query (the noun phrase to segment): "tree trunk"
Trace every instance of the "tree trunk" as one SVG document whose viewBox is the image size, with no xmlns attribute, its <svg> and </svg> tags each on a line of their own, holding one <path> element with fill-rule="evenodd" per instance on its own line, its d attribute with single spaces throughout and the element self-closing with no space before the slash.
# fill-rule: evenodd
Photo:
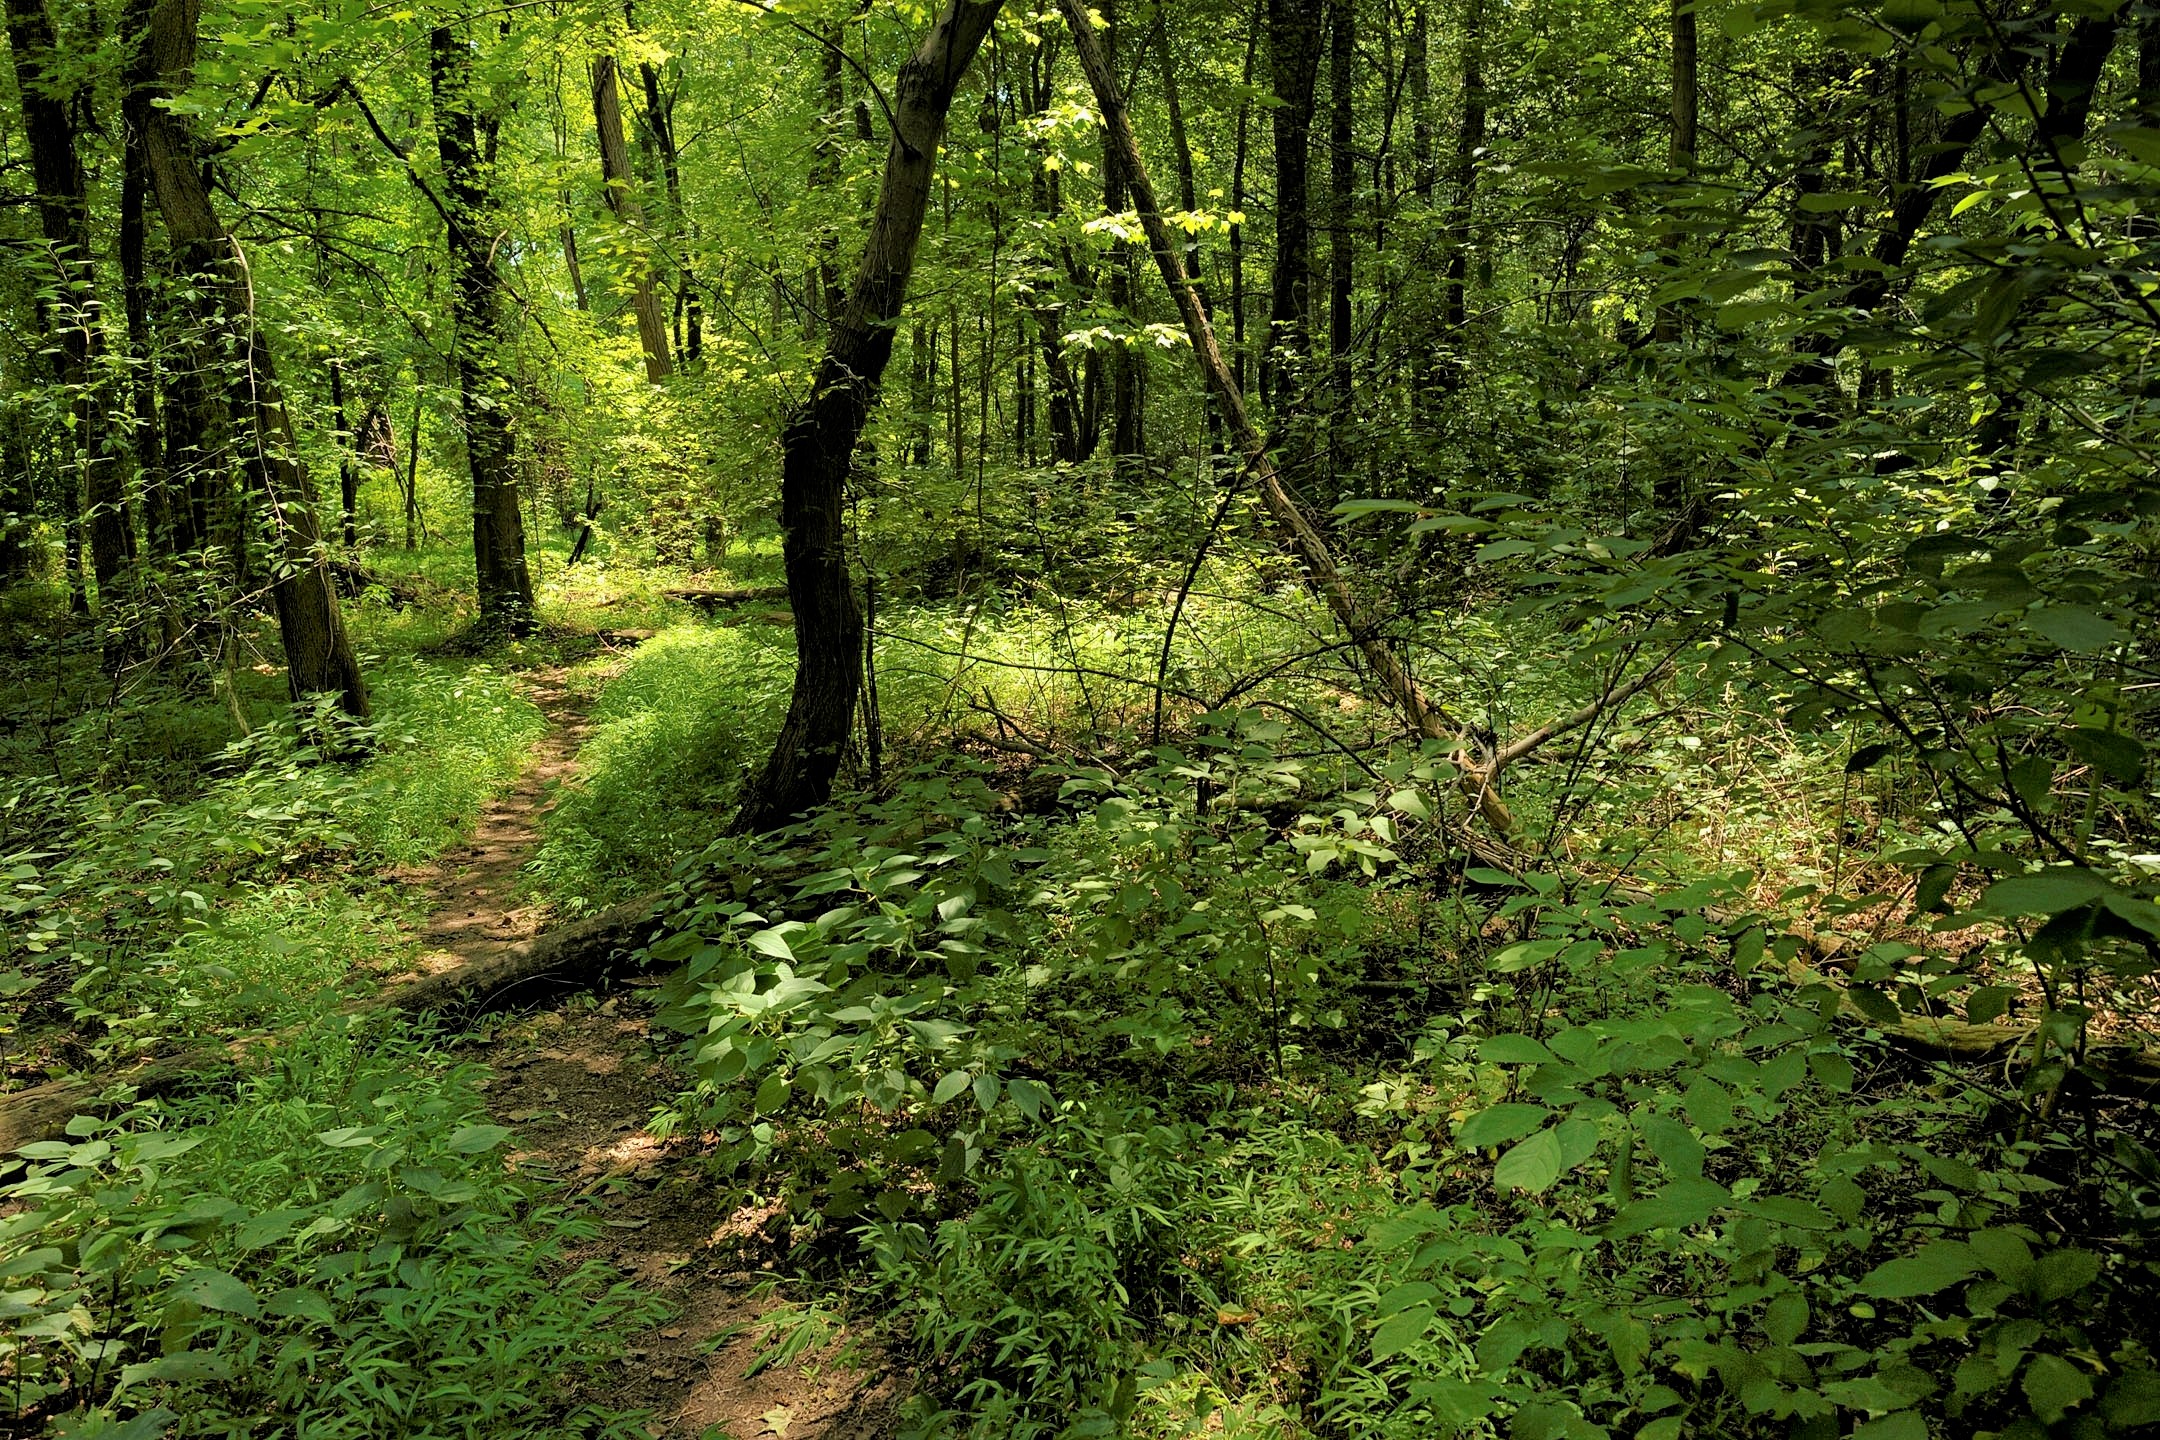
<svg viewBox="0 0 2160 1440">
<path fill-rule="evenodd" d="M 642 251 L 646 241 L 644 209 L 637 192 L 637 180 L 630 168 L 619 99 L 618 69 L 614 56 L 603 54 L 594 61 L 592 76 L 593 104 L 607 203 L 618 221 L 634 235 L 632 307 L 636 318 L 648 381 L 656 384 L 668 378 L 673 370 L 666 322 L 661 313 L 653 281 L 653 268 Z"/>
<path fill-rule="evenodd" d="M 129 90 L 122 96 L 123 168 L 118 244 L 130 366 L 130 389 L 133 450 L 139 488 L 144 500 L 147 536 L 153 556 L 170 557 L 177 553 L 187 509 L 183 498 L 175 495 L 165 473 L 158 419 L 156 368 L 150 324 L 146 244 L 150 178 L 146 149 L 147 99 Z"/>
<path fill-rule="evenodd" d="M 1284 410 L 1298 409 L 1303 385 L 1302 362 L 1310 351 L 1312 255 L 1309 203 L 1310 137 L 1319 69 L 1322 7 L 1311 0 L 1267 0 L 1271 84 L 1278 105 L 1272 111 L 1276 193 L 1274 266 L 1271 287 L 1268 347 L 1261 366 L 1262 392 Z"/>
<path fill-rule="evenodd" d="M 1467 0 L 1462 41 L 1461 104 L 1447 230 L 1447 249 L 1442 281 L 1441 327 L 1448 353 L 1436 370 L 1436 380 L 1449 393 L 1461 388 L 1467 375 L 1467 294 L 1481 151 L 1485 143 L 1488 114 L 1488 96 L 1483 76 L 1484 25 L 1487 0 Z"/>
<path fill-rule="evenodd" d="M 1671 0 L 1670 27 L 1670 99 L 1669 168 L 1681 179 L 1691 178 L 1696 170 L 1699 96 L 1696 0 Z M 1653 327 L 1653 338 L 1664 345 L 1678 341 L 1682 314 L 1677 301 L 1659 307 Z M 1659 243 L 1667 266 L 1678 266 L 1682 235 L 1670 230 Z M 1680 502 L 1678 496 L 1660 496 L 1660 509 L 1668 509 Z"/>
<path fill-rule="evenodd" d="M 1145 409 L 1145 355 L 1135 344 L 1120 342 L 1109 353 L 1113 473 L 1119 481 L 1130 486 L 1144 483 L 1146 472 Z M 1135 303 L 1136 247 L 1128 242 L 1114 241 L 1106 258 L 1109 302 L 1129 325 L 1136 326 L 1139 319 Z M 1105 134 L 1103 158 L 1104 211 L 1112 216 L 1124 213 L 1127 200 L 1122 164 Z M 1117 0 L 1105 0 L 1100 8 L 1107 22 L 1106 43 L 1114 66 L 1122 29 Z"/>
<path fill-rule="evenodd" d="M 1137 208 L 1165 282 L 1177 304 L 1206 383 L 1216 395 L 1266 507 L 1308 570 L 1310 581 L 1406 719 L 1419 735 L 1455 745 L 1462 788 L 1478 812 L 1502 835 L 1514 830 L 1514 820 L 1494 789 L 1495 774 L 1479 765 L 1476 748 L 1462 725 L 1443 708 L 1432 703 L 1378 629 L 1375 613 L 1355 596 L 1324 539 L 1289 494 L 1261 436 L 1251 420 L 1191 284 L 1183 274 L 1176 243 L 1156 201 L 1117 83 L 1091 28 L 1084 0 L 1059 0 L 1078 54 L 1113 142 L 1121 154 Z"/>
<path fill-rule="evenodd" d="M 526 562 L 511 411 L 512 389 L 503 375 L 502 286 L 495 259 L 494 215 L 482 150 L 482 126 L 474 96 L 471 52 L 448 25 L 430 31 L 430 74 L 439 156 L 448 203 L 447 238 L 453 270 L 454 356 L 473 492 L 473 534 L 481 627 L 513 635 L 530 634 L 536 624 L 532 586 Z"/>
<path fill-rule="evenodd" d="M 213 363 L 225 365 L 223 409 L 242 437 L 241 464 L 250 486 L 264 501 L 283 553 L 271 585 L 294 700 L 328 692 L 355 719 L 369 714 L 365 684 L 343 623 L 306 473 L 299 462 L 271 356 L 253 316 L 251 284 L 243 252 L 215 215 L 205 174 L 205 158 L 184 114 L 153 102 L 183 92 L 191 79 L 197 41 L 200 0 L 136 0 L 150 6 L 142 39 L 129 65 L 128 85 L 149 99 L 144 147 L 150 183 L 183 274 L 194 277 L 204 293 L 205 353 L 223 349 L 219 361 L 202 356 L 195 366 L 207 376 Z M 214 392 L 207 385 L 189 395 L 207 409 L 191 430 L 204 435 L 219 422 L 206 413 Z"/>
<path fill-rule="evenodd" d="M 735 828 L 749 833 L 773 828 L 827 800 L 853 718 L 861 682 L 862 620 L 843 546 L 844 497 L 854 453 L 882 383 L 920 239 L 939 147 L 954 94 L 1001 8 L 1002 0 L 946 0 L 940 19 L 899 73 L 894 92 L 894 126 L 882 188 L 855 282 L 831 330 L 810 394 L 794 410 L 784 431 L 781 503 L 785 567 L 796 624 L 798 668 L 789 709 L 771 755 L 745 797 Z"/>
<path fill-rule="evenodd" d="M 1429 210 L 1434 202 L 1437 184 L 1434 117 L 1431 98 L 1429 0 L 1417 0 L 1412 13 L 1406 45 L 1406 65 L 1412 112 L 1411 160 L 1413 193 L 1423 209 Z"/>
<path fill-rule="evenodd" d="M 344 382 L 343 361 L 333 359 L 330 366 L 332 404 L 339 457 L 341 515 L 343 544 L 349 553 L 358 547 L 357 525 L 357 497 L 359 481 L 359 468 L 355 458 L 356 434 L 349 429 Z"/>
<path fill-rule="evenodd" d="M 1354 159 L 1357 0 L 1329 0 L 1331 116 L 1330 131 L 1330 308 L 1329 312 L 1331 400 L 1328 419 L 1328 481 L 1325 502 L 1332 505 L 1352 462 L 1348 431 L 1351 423 L 1355 221 L 1356 213 L 1356 181 Z"/>
<path fill-rule="evenodd" d="M 677 270 L 676 288 L 678 307 L 685 316 L 685 334 L 681 353 L 686 364 L 694 366 L 702 359 L 704 316 L 698 277 L 691 263 L 693 233 L 684 204 L 679 150 L 673 126 L 673 97 L 664 93 L 659 68 L 649 61 L 639 63 L 644 98 L 643 123 L 646 141 L 660 160 L 668 208 L 663 229 L 675 253 Z"/>
<path fill-rule="evenodd" d="M 20 95 L 39 220 L 56 292 L 49 314 L 57 331 L 56 382 L 67 391 L 74 420 L 74 438 L 88 511 L 88 550 L 101 608 L 110 619 L 118 616 L 123 573 L 134 559 L 134 546 L 107 404 L 103 327 L 96 281 L 86 178 L 79 154 L 69 95 L 48 72 L 54 61 L 57 40 L 42 0 L 6 0 L 7 28 Z M 108 646 L 109 661 L 119 653 Z"/>
</svg>

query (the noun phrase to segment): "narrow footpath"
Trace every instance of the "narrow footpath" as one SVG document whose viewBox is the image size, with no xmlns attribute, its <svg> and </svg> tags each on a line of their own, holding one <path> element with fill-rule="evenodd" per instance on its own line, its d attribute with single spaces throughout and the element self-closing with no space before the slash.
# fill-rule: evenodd
<svg viewBox="0 0 2160 1440">
<path fill-rule="evenodd" d="M 669 1317 L 633 1345 L 592 1403 L 648 1411 L 657 1440 L 877 1440 L 894 1430 L 902 1388 L 844 1331 L 786 1363 L 773 1363 L 771 1324 L 785 1301 L 771 1293 L 776 1250 L 766 1228 L 773 1210 L 734 1211 L 723 1204 L 694 1136 L 664 1142 L 647 1129 L 654 1114 L 687 1084 L 667 1059 L 667 1037 L 654 1035 L 644 988 L 634 983 L 600 995 L 577 996 L 545 1011 L 494 1017 L 468 1044 L 493 1073 L 485 1085 L 493 1117 L 516 1132 L 506 1161 L 514 1170 L 558 1180 L 570 1205 L 595 1223 L 599 1235 L 571 1256 L 572 1264 L 598 1260 L 668 1306 Z M 419 971 L 428 975 L 494 959 L 541 932 L 549 913 L 521 891 L 520 873 L 541 842 L 546 817 L 564 788 L 576 784 L 577 754 L 589 727 L 581 702 L 562 669 L 537 669 L 520 676 L 527 695 L 550 723 L 519 783 L 486 808 L 469 842 L 395 876 L 428 895 Z"/>
</svg>

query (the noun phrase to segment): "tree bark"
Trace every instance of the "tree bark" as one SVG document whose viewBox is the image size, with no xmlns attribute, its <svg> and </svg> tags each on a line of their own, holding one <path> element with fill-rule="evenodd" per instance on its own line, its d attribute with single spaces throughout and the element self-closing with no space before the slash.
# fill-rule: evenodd
<svg viewBox="0 0 2160 1440">
<path fill-rule="evenodd" d="M 512 635 L 530 634 L 536 625 L 532 585 L 526 562 L 511 410 L 513 394 L 503 375 L 502 285 L 495 258 L 494 214 L 482 149 L 483 128 L 474 94 L 471 51 L 447 24 L 430 31 L 430 75 L 439 156 L 447 202 L 447 237 L 453 271 L 454 353 L 473 494 L 473 537 L 481 627 Z"/>
<path fill-rule="evenodd" d="M 1467 294 L 1480 155 L 1485 143 L 1488 115 L 1488 97 L 1483 75 L 1484 24 L 1487 0 L 1468 0 L 1464 20 L 1461 68 L 1461 106 L 1447 226 L 1447 248 L 1442 280 L 1441 307 L 1442 341 L 1448 352 L 1434 373 L 1439 384 L 1447 393 L 1461 389 L 1467 374 Z"/>
<path fill-rule="evenodd" d="M 1119 342 L 1109 353 L 1113 471 L 1118 480 L 1130 486 L 1144 483 L 1146 471 L 1145 409 L 1146 361 L 1143 349 L 1129 342 Z M 1135 301 L 1136 246 L 1124 241 L 1113 241 L 1106 259 L 1109 301 L 1130 326 L 1140 321 Z M 1127 197 L 1122 163 L 1105 135 L 1103 157 L 1104 211 L 1111 216 L 1124 213 Z M 1100 8 L 1107 22 L 1106 46 L 1115 67 L 1118 44 L 1122 37 L 1118 0 L 1104 0 Z"/>
<path fill-rule="evenodd" d="M 1668 152 L 1669 168 L 1682 179 L 1692 177 L 1696 167 L 1699 96 L 1696 0 L 1671 0 L 1670 33 L 1669 96 L 1671 121 Z M 1679 340 L 1682 316 L 1678 302 L 1669 302 L 1659 307 L 1653 325 L 1653 340 L 1668 345 Z M 1682 237 L 1678 231 L 1669 231 L 1659 242 L 1667 266 L 1678 266 Z M 1679 496 L 1660 496 L 1660 509 L 1679 504 Z"/>
<path fill-rule="evenodd" d="M 359 470 L 354 454 L 357 444 L 356 433 L 349 429 L 342 361 L 333 359 L 330 365 L 332 404 L 339 461 L 341 522 L 343 543 L 349 553 L 358 547 L 357 523 L 357 502 Z"/>
<path fill-rule="evenodd" d="M 781 506 L 784 562 L 796 624 L 798 668 L 789 709 L 771 754 L 748 790 L 734 828 L 745 833 L 775 828 L 828 799 L 852 720 L 861 682 L 862 620 L 844 551 L 844 494 L 857 443 L 879 392 L 915 260 L 946 120 L 957 88 L 994 22 L 1003 0 L 947 0 L 933 29 L 899 73 L 894 92 L 894 125 L 880 197 L 847 306 L 832 328 L 810 394 L 795 407 L 784 432 Z"/>
<path fill-rule="evenodd" d="M 74 419 L 74 438 L 88 512 L 88 551 L 102 611 L 116 617 L 124 573 L 134 559 L 134 547 L 107 401 L 103 325 L 94 265 L 87 183 L 78 148 L 70 95 L 61 92 L 49 71 L 56 57 L 56 36 L 42 0 L 6 0 L 7 28 L 21 102 L 39 220 L 57 296 L 49 313 L 58 333 L 56 381 L 66 390 Z M 109 660 L 118 654 L 108 645 Z"/>
<path fill-rule="evenodd" d="M 1329 313 L 1331 401 L 1328 420 L 1328 504 L 1339 497 L 1341 483 L 1353 461 L 1349 442 L 1353 389 L 1352 351 L 1354 327 L 1356 179 L 1354 159 L 1355 125 L 1357 0 L 1329 0 L 1331 113 L 1330 134 L 1330 302 Z"/>
<path fill-rule="evenodd" d="M 287 657 L 289 691 L 296 701 L 327 692 L 350 717 L 365 718 L 369 711 L 366 687 L 342 620 L 307 476 L 300 464 L 269 350 L 254 319 L 251 284 L 243 252 L 215 215 L 206 179 L 204 156 L 184 114 L 153 102 L 184 92 L 192 74 L 200 13 L 199 0 L 138 0 L 131 12 L 150 6 L 139 47 L 129 65 L 128 86 L 146 97 L 145 157 L 152 189 L 183 274 L 195 276 L 204 293 L 206 343 L 193 368 L 206 377 L 224 365 L 223 419 L 204 414 L 188 428 L 203 435 L 228 420 L 236 427 L 242 468 L 252 489 L 263 497 L 283 553 L 270 586 Z M 189 396 L 207 408 L 214 393 L 207 384 Z"/>
<path fill-rule="evenodd" d="M 612 55 L 603 54 L 594 61 L 592 73 L 593 104 L 607 203 L 619 223 L 634 236 L 632 307 L 636 318 L 648 381 L 658 384 L 674 372 L 666 321 L 661 312 L 654 285 L 653 268 L 643 251 L 646 240 L 645 213 L 629 162 L 620 104 L 617 63 Z"/>
<path fill-rule="evenodd" d="M 1269 345 L 1261 367 L 1262 392 L 1281 408 L 1297 409 L 1304 376 L 1285 373 L 1298 369 L 1310 350 L 1312 256 L 1309 199 L 1310 142 L 1319 67 L 1322 7 L 1307 0 L 1267 0 L 1270 76 L 1277 105 L 1272 112 L 1276 192 L 1274 269 L 1271 284 Z"/>
</svg>

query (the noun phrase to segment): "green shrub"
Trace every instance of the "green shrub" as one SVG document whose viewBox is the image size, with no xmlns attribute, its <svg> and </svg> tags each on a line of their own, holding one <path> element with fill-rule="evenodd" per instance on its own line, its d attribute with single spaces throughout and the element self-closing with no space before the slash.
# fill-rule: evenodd
<svg viewBox="0 0 2160 1440">
<path fill-rule="evenodd" d="M 451 1067 L 402 1030 L 332 1021 L 286 1051 L 229 1106 L 210 1099 L 138 1110 L 118 1121 L 76 1120 L 67 1139 L 27 1146 L 0 1198 L 7 1293 L 0 1346 L 14 1385 L 0 1395 L 20 1422 L 55 1418 L 65 1433 L 145 1436 L 495 1437 L 522 1427 L 555 1435 L 635 1436 L 634 1418 L 601 1412 L 574 1399 L 570 1383 L 619 1354 L 620 1334 L 656 1316 L 600 1266 L 571 1264 L 566 1251 L 597 1232 L 556 1205 L 542 1186 L 504 1175 L 495 1153 L 510 1132 L 486 1122 L 470 1066 Z"/>
<path fill-rule="evenodd" d="M 582 775 L 551 816 L 545 841 L 531 867 L 556 903 L 572 912 L 597 907 L 662 882 L 682 857 L 699 853 L 721 830 L 748 769 L 761 761 L 785 709 L 793 649 L 784 630 L 687 626 L 663 632 L 638 648 L 603 692 L 592 716 L 591 734 L 579 753 Z"/>
</svg>

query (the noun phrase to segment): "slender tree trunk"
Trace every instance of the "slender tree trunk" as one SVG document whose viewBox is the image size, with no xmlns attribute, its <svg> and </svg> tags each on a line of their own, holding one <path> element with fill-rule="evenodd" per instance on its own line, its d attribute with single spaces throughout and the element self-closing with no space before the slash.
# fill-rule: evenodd
<svg viewBox="0 0 2160 1440">
<path fill-rule="evenodd" d="M 1328 504 L 1336 499 L 1353 459 L 1349 442 L 1353 392 L 1352 350 L 1354 331 L 1356 180 L 1354 147 L 1355 127 L 1357 0 L 1329 0 L 1331 117 L 1330 124 L 1330 307 L 1329 314 L 1331 399 L 1328 418 Z"/>
<path fill-rule="evenodd" d="M 1444 391 L 1458 391 L 1466 379 L 1468 342 L 1467 299 L 1481 152 L 1485 144 L 1488 115 L 1488 95 L 1483 75 L 1486 0 L 1467 0 L 1462 41 L 1461 108 L 1451 182 L 1453 191 L 1447 221 L 1447 248 L 1442 280 L 1441 303 L 1442 342 L 1448 349 L 1434 376 Z"/>
<path fill-rule="evenodd" d="M 657 383 L 671 376 L 673 367 L 666 324 L 656 296 L 652 265 L 642 251 L 647 239 L 644 211 L 629 162 L 620 106 L 617 63 L 612 55 L 602 54 L 592 63 L 593 107 L 607 201 L 618 222 L 634 236 L 632 299 L 648 381 Z"/>
<path fill-rule="evenodd" d="M 416 387 L 413 416 L 411 425 L 403 489 L 404 547 L 409 553 L 417 548 L 417 534 L 420 519 L 417 500 L 417 471 L 422 443 L 422 427 L 425 408 L 425 392 Z"/>
<path fill-rule="evenodd" d="M 349 553 L 358 549 L 357 521 L 357 499 L 359 480 L 359 468 L 355 457 L 356 435 L 349 429 L 342 361 L 333 359 L 330 366 L 332 404 L 339 456 L 340 488 L 340 508 L 343 544 Z"/>
<path fill-rule="evenodd" d="M 1256 0 L 1248 21 L 1248 34 L 1241 78 L 1242 93 L 1236 119 L 1231 191 L 1231 217 L 1228 228 L 1232 332 L 1232 358 L 1237 386 L 1242 393 L 1248 384 L 1247 297 L 1244 212 L 1252 103 L 1251 90 L 1266 0 Z M 1266 367 L 1262 365 L 1263 394 L 1265 390 Z"/>
<path fill-rule="evenodd" d="M 205 176 L 206 161 L 184 114 L 153 102 L 183 92 L 190 81 L 197 42 L 198 0 L 136 0 L 151 7 L 142 34 L 141 47 L 129 65 L 128 84 L 150 98 L 144 146 L 150 183 L 183 274 L 195 277 L 206 297 L 206 319 L 225 370 L 224 410 L 239 432 L 241 465 L 252 489 L 264 502 L 283 551 L 270 585 L 287 656 L 289 691 L 295 700 L 327 692 L 353 718 L 368 715 L 367 689 L 342 621 L 306 472 L 301 468 L 270 352 L 255 321 L 245 255 L 215 214 Z"/>
<path fill-rule="evenodd" d="M 1146 470 L 1145 412 L 1145 355 L 1138 347 L 1121 343 L 1111 350 L 1109 358 L 1113 469 L 1117 479 L 1130 486 L 1144 482 Z M 1128 242 L 1114 242 L 1106 259 L 1109 301 L 1129 325 L 1138 325 L 1134 278 L 1137 248 Z M 1114 216 L 1124 212 L 1127 199 L 1121 164 L 1105 137 L 1103 163 L 1105 212 Z M 1107 21 L 1107 44 L 1114 66 L 1122 28 L 1117 0 L 1106 0 L 1100 8 Z"/>
<path fill-rule="evenodd" d="M 644 99 L 643 126 L 647 142 L 660 160 L 667 203 L 666 224 L 662 227 L 675 253 L 677 267 L 676 292 L 686 325 L 682 353 L 685 363 L 694 366 L 702 359 L 704 319 L 700 282 L 691 262 L 694 234 L 684 202 L 679 149 L 673 123 L 673 98 L 664 91 L 660 69 L 650 61 L 642 61 L 639 68 Z"/>
<path fill-rule="evenodd" d="M 108 407 L 103 326 L 94 266 L 87 182 L 78 149 L 71 99 L 49 72 L 56 58 L 54 31 L 42 0 L 6 0 L 7 28 L 20 95 L 39 220 L 56 292 L 51 310 L 58 339 L 55 380 L 67 391 L 74 420 L 74 438 L 88 510 L 88 549 L 102 609 L 117 616 L 123 575 L 134 559 L 134 545 Z M 108 645 L 108 659 L 117 660 L 119 652 Z"/>
<path fill-rule="evenodd" d="M 1271 284 L 1269 346 L 1262 365 L 1262 391 L 1284 410 L 1302 409 L 1303 363 L 1310 351 L 1312 260 L 1309 184 L 1311 133 L 1321 50 L 1322 6 L 1310 0 L 1267 0 L 1270 76 L 1277 104 L 1272 113 L 1276 192 L 1274 269 Z M 1307 447 L 1293 442 L 1293 452 Z"/>
<path fill-rule="evenodd" d="M 1699 93 L 1696 0 L 1670 0 L 1670 97 L 1669 168 L 1683 179 L 1694 176 L 1697 161 Z M 1681 312 L 1678 302 L 1669 302 L 1658 309 L 1652 335 L 1661 344 L 1672 344 L 1680 338 Z M 1669 231 L 1659 244 L 1668 266 L 1677 266 L 1683 236 L 1677 231 Z M 1661 509 L 1678 497 L 1661 497 Z"/>
<path fill-rule="evenodd" d="M 1437 188 L 1436 129 L 1432 107 L 1429 10 L 1432 0 L 1415 0 L 1406 45 L 1406 64 L 1412 111 L 1411 159 L 1413 192 L 1421 208 L 1429 211 L 1433 205 Z"/>
<path fill-rule="evenodd" d="M 473 491 L 474 547 L 481 626 L 513 635 L 529 634 L 535 625 L 533 591 L 526 560 L 511 414 L 512 390 L 503 373 L 502 288 L 495 258 L 494 213 L 482 151 L 482 127 L 474 94 L 471 49 L 445 24 L 430 32 L 430 71 L 439 156 L 448 203 L 448 243 L 453 271 L 454 354 Z"/>
<path fill-rule="evenodd" d="M 149 175 L 145 138 L 147 102 L 130 90 L 122 96 L 123 168 L 118 244 L 129 357 L 132 442 L 138 486 L 144 502 L 147 536 L 152 554 L 168 558 L 176 553 L 182 514 L 186 508 L 171 491 L 164 468 L 158 417 L 156 371 L 150 322 L 146 254 Z"/>
<path fill-rule="evenodd" d="M 882 188 L 854 285 L 830 333 L 810 394 L 795 408 L 784 431 L 781 505 L 785 564 L 795 624 L 799 665 L 791 702 L 771 755 L 747 792 L 735 828 L 748 833 L 769 829 L 827 801 L 851 724 L 861 686 L 862 614 L 849 573 L 844 540 L 845 489 L 859 440 L 879 392 L 915 260 L 946 120 L 957 88 L 995 20 L 1003 0 L 946 0 L 938 21 L 899 74 L 894 90 L 894 126 Z"/>
<path fill-rule="evenodd" d="M 1114 143 L 1124 156 L 1128 180 L 1161 274 L 1178 308 L 1206 383 L 1215 392 L 1267 509 L 1306 567 L 1312 583 L 1403 715 L 1420 735 L 1457 745 L 1462 788 L 1480 814 L 1503 835 L 1514 828 L 1513 818 L 1494 791 L 1491 776 L 1474 765 L 1462 726 L 1444 708 L 1432 703 L 1379 631 L 1374 613 L 1359 600 L 1340 571 L 1325 540 L 1289 494 L 1235 386 L 1208 319 L 1182 269 L 1175 240 L 1157 204 L 1116 79 L 1092 33 L 1085 0 L 1060 0 L 1079 57 Z"/>
</svg>

